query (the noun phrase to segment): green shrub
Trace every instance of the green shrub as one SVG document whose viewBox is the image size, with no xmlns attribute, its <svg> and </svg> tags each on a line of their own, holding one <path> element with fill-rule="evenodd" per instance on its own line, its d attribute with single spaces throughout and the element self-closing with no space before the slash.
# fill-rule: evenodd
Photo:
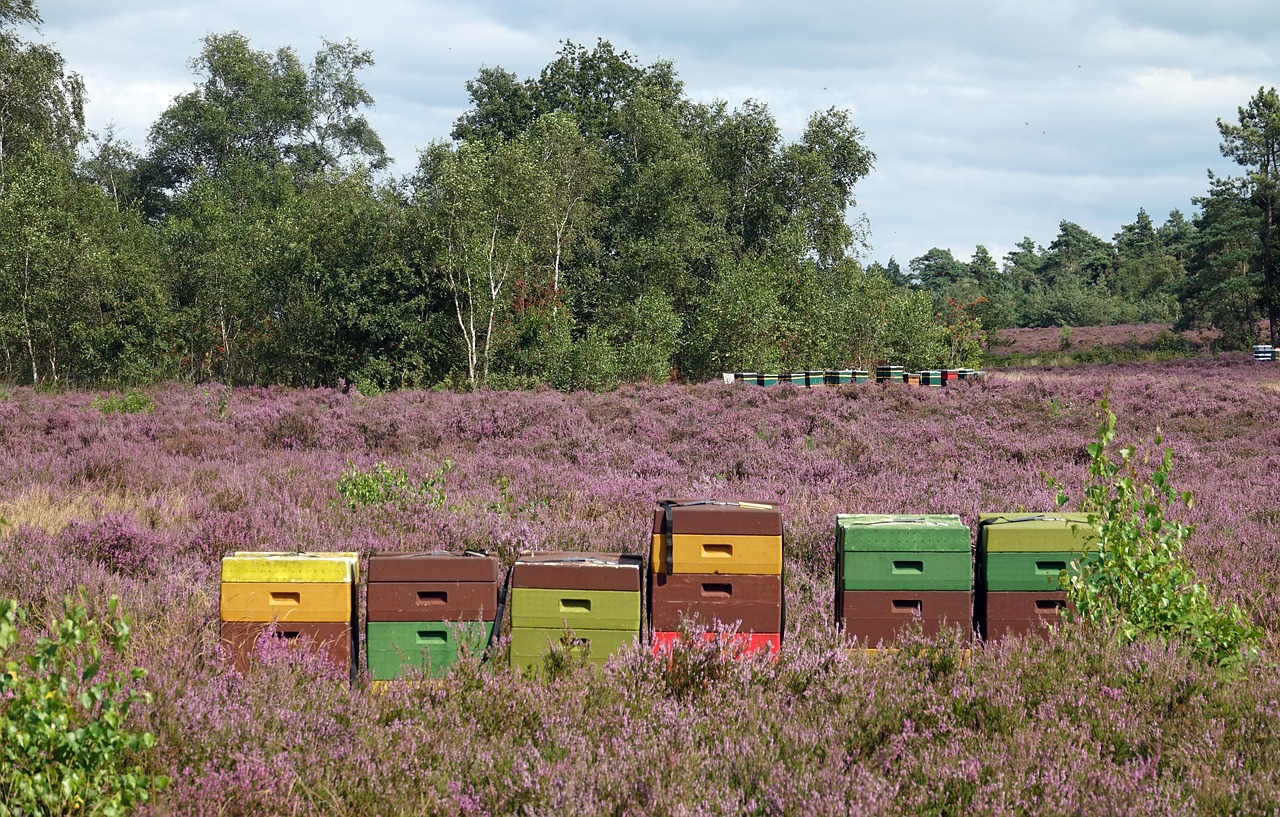
<svg viewBox="0 0 1280 817">
<path fill-rule="evenodd" d="M 371 471 L 363 471 L 353 464 L 349 464 L 337 483 L 336 488 L 346 507 L 351 510 L 372 506 L 380 507 L 399 506 L 421 503 L 433 509 L 443 509 L 447 502 L 444 482 L 446 474 L 452 469 L 452 461 L 446 460 L 432 475 L 418 483 L 411 483 L 405 468 L 394 468 L 383 462 L 376 463 Z"/>
<path fill-rule="evenodd" d="M 1080 562 L 1076 575 L 1063 574 L 1066 591 L 1081 617 L 1114 628 L 1122 642 L 1151 637 L 1183 643 L 1196 657 L 1224 666 L 1236 666 L 1257 656 L 1262 632 L 1237 605 L 1217 605 L 1181 554 L 1192 528 L 1167 517 L 1168 508 L 1179 502 L 1189 507 L 1193 501 L 1189 492 L 1177 493 L 1171 484 L 1172 453 L 1166 448 L 1159 465 L 1145 479 L 1140 473 L 1134 445 L 1120 448 L 1118 461 L 1110 459 L 1107 448 L 1114 440 L 1116 419 L 1105 396 L 1099 405 L 1103 417 L 1096 440 L 1086 446 L 1090 461 L 1081 507 L 1100 536 L 1101 559 Z M 1060 507 L 1070 500 L 1061 485 L 1051 479 Z M 1158 447 L 1163 441 L 1158 431 L 1153 444 Z"/>
<path fill-rule="evenodd" d="M 131 391 L 123 395 L 114 394 L 104 397 L 97 397 L 91 402 L 91 406 L 104 414 L 119 413 L 133 414 L 142 413 L 150 413 L 156 409 L 154 401 L 144 393 Z"/>
<path fill-rule="evenodd" d="M 126 683 L 143 678 L 145 670 L 102 673 L 102 641 L 122 653 L 131 631 L 122 618 L 104 626 L 67 598 L 64 618 L 55 625 L 53 637 L 39 637 L 29 655 L 13 658 L 25 614 L 15 600 L 0 600 L 0 657 L 5 659 L 0 691 L 0 816 L 75 813 L 114 815 L 129 813 L 133 806 L 147 802 L 151 789 L 165 787 L 168 778 L 145 773 L 140 755 L 155 744 L 150 732 L 133 733 L 126 724 L 133 704 L 150 702 L 150 695 Z M 109 616 L 116 619 L 117 599 L 111 598 Z"/>
</svg>

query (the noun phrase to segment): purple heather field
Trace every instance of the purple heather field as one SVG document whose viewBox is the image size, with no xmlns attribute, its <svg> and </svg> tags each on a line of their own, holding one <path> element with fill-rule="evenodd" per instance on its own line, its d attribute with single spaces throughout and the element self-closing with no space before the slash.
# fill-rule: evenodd
<svg viewBox="0 0 1280 817">
<path fill-rule="evenodd" d="M 37 622 L 50 620 L 66 595 L 83 586 L 97 614 L 117 594 L 136 631 L 128 653 L 113 660 L 145 668 L 153 702 L 133 717 L 158 739 L 145 764 L 174 781 L 145 808 L 152 815 L 331 814 L 1259 814 L 1280 812 L 1280 593 L 1280 368 L 1236 354 L 1166 363 L 1009 370 L 939 389 L 864 384 L 808 390 L 720 384 L 639 386 L 604 394 L 407 392 L 367 397 L 335 391 L 172 386 L 150 390 L 154 412 L 104 414 L 92 405 L 102 394 L 8 390 L 0 403 L 0 518 L 0 596 L 19 598 Z M 522 548 L 646 553 L 654 499 L 666 495 L 772 499 L 784 503 L 788 633 L 777 660 L 722 661 L 713 650 L 691 649 L 668 664 L 639 648 L 614 657 L 605 668 L 573 667 L 550 680 L 522 678 L 500 666 L 465 662 L 440 681 L 375 690 L 362 678 L 352 685 L 315 660 L 264 645 L 260 664 L 242 676 L 218 652 L 219 557 L 236 550 L 356 550 L 362 553 L 487 547 L 509 561 Z M 1109 393 L 1122 442 L 1146 443 L 1160 429 L 1174 455 L 1174 486 L 1196 497 L 1178 516 L 1197 527 L 1185 554 L 1216 598 L 1239 603 L 1268 632 L 1264 660 L 1235 673 L 1209 667 L 1164 644 L 1117 645 L 1107 632 L 1065 626 L 1047 641 L 1016 639 L 961 651 L 955 639 L 909 641 L 897 656 L 850 650 L 833 626 L 833 529 L 837 512 L 956 513 L 971 525 L 982 512 L 1053 510 L 1046 474 L 1074 487 L 1083 480 L 1099 399 Z M 365 470 L 384 462 L 420 482 L 439 474 L 437 501 L 351 509 L 340 503 L 336 483 L 350 465 Z"/>
</svg>

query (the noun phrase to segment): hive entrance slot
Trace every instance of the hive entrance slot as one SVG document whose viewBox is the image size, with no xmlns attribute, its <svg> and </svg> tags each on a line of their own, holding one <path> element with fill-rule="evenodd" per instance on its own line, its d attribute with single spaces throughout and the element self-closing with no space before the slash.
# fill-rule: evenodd
<svg viewBox="0 0 1280 817">
<path fill-rule="evenodd" d="M 1037 611 L 1053 611 L 1063 609 L 1066 605 L 1065 601 L 1052 599 L 1037 599 L 1035 603 Z"/>
<path fill-rule="evenodd" d="M 301 603 L 300 592 L 280 592 L 272 591 L 270 595 L 269 603 L 274 606 L 296 606 Z"/>
<path fill-rule="evenodd" d="M 448 595 L 447 591 L 419 591 L 417 594 L 417 606 L 424 606 L 442 605 L 447 604 Z"/>
<path fill-rule="evenodd" d="M 923 561 L 915 560 L 894 560 L 892 564 L 892 572 L 895 574 L 920 574 L 924 572 L 924 566 Z"/>
<path fill-rule="evenodd" d="M 702 595 L 708 597 L 727 598 L 732 596 L 732 585 L 728 583 L 702 583 L 701 588 Z"/>
<path fill-rule="evenodd" d="M 894 613 L 903 614 L 918 614 L 922 612 L 922 601 L 918 599 L 894 599 L 892 602 L 892 608 Z"/>
<path fill-rule="evenodd" d="M 704 557 L 719 558 L 728 558 L 733 556 L 733 545 L 720 543 L 706 543 L 702 545 L 702 552 Z"/>
<path fill-rule="evenodd" d="M 580 599 L 566 598 L 560 600 L 560 612 L 565 613 L 589 613 L 591 609 L 591 603 L 590 599 Z"/>
<path fill-rule="evenodd" d="M 1067 565 L 1065 561 L 1057 560 L 1050 561 L 1036 561 L 1036 572 L 1043 574 L 1056 574 L 1066 569 Z"/>
<path fill-rule="evenodd" d="M 429 644 L 446 644 L 448 641 L 448 633 L 445 631 L 418 631 L 417 636 L 420 643 Z"/>
</svg>

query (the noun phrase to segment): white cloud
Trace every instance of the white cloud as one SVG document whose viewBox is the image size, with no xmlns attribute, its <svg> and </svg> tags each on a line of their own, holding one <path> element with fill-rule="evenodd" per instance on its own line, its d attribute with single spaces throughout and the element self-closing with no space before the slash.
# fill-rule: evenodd
<svg viewBox="0 0 1280 817">
<path fill-rule="evenodd" d="M 501 66 L 522 76 L 536 76 L 567 39 L 589 46 L 601 37 L 645 63 L 670 58 L 692 98 L 724 100 L 734 108 L 750 97 L 768 105 L 788 139 L 797 138 L 811 113 L 833 106 L 849 109 L 879 161 L 858 190 L 859 210 L 870 218 L 875 259 L 894 255 L 903 263 L 937 245 L 966 257 L 976 243 L 1006 250 L 1025 235 L 1047 244 L 1064 218 L 1108 238 L 1144 206 L 1158 223 L 1175 207 L 1191 212 L 1191 198 L 1206 190 L 1205 168 L 1234 172 L 1218 153 L 1217 118 L 1231 119 L 1258 87 L 1275 85 L 1280 66 L 1280 3 L 1264 0 L 1211 4 L 1196 0 L 876 0 L 844 4 L 807 0 L 781 4 L 759 0 L 557 0 L 369 0 L 357 5 L 329 0 L 44 0 L 44 36 L 88 82 L 90 126 L 113 121 L 136 147 L 172 97 L 193 87 L 188 64 L 206 33 L 240 30 L 259 50 L 290 46 L 305 60 L 327 39 L 352 38 L 376 58 L 364 81 L 378 103 L 370 117 L 404 174 L 413 170 L 417 149 L 444 137 L 468 104 L 465 83 L 483 66 Z"/>
</svg>

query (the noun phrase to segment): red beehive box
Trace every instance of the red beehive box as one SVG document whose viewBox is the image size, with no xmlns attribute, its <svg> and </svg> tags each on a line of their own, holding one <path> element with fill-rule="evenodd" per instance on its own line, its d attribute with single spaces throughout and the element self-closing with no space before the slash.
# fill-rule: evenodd
<svg viewBox="0 0 1280 817">
<path fill-rule="evenodd" d="M 741 648 L 738 658 L 746 658 L 767 650 L 772 656 L 781 649 L 781 633 L 727 633 L 707 632 L 700 635 L 703 642 L 722 641 L 726 651 Z M 681 632 L 653 631 L 651 639 L 653 654 L 660 657 L 671 652 L 681 639 Z"/>
<path fill-rule="evenodd" d="M 781 577 L 776 575 L 651 574 L 649 598 L 650 608 L 650 626 L 655 631 L 678 631 L 683 619 L 697 620 L 702 626 L 714 627 L 717 622 L 726 625 L 736 624 L 740 632 L 777 633 L 781 631 L 783 598 Z"/>
<path fill-rule="evenodd" d="M 960 628 L 967 641 L 973 630 L 972 594 L 967 591 L 874 591 L 843 591 L 838 594 L 836 616 L 841 623 L 847 637 L 863 640 L 869 645 L 895 642 L 908 627 L 918 623 L 924 636 L 933 637 L 947 629 Z"/>
<path fill-rule="evenodd" d="M 1042 592 L 1012 591 L 987 592 L 980 597 L 978 615 L 981 633 L 986 640 L 995 640 L 1005 637 L 1023 635 L 1036 635 L 1047 638 L 1049 626 L 1061 623 L 1063 611 L 1071 608 L 1064 591 Z"/>
<path fill-rule="evenodd" d="M 366 610 L 368 622 L 491 621 L 496 617 L 499 587 L 499 564 L 496 558 L 484 555 L 466 555 L 443 553 L 411 553 L 407 554 L 375 554 L 369 558 Z"/>
</svg>

